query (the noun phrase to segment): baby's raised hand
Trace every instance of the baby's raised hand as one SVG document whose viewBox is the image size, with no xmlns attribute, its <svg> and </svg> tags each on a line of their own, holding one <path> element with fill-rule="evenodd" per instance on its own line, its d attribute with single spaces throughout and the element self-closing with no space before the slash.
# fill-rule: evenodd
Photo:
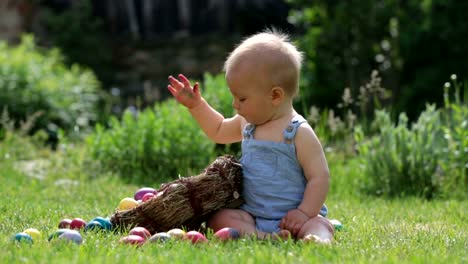
<svg viewBox="0 0 468 264">
<path fill-rule="evenodd" d="M 197 106 L 202 102 L 199 88 L 199 84 L 197 83 L 192 87 L 189 80 L 183 75 L 179 74 L 179 80 L 173 77 L 174 76 L 169 76 L 170 85 L 168 85 L 168 89 L 178 102 L 182 104 L 188 108 L 191 109 Z"/>
</svg>

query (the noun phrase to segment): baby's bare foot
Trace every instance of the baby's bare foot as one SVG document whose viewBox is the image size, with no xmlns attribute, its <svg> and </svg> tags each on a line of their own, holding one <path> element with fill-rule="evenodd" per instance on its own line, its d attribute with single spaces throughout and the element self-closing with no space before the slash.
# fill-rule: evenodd
<svg viewBox="0 0 468 264">
<path fill-rule="evenodd" d="M 308 234 L 310 235 L 305 236 L 302 240 L 303 242 L 308 243 L 314 243 L 324 245 L 329 245 L 331 244 L 331 240 L 329 239 L 323 239 L 316 235 Z"/>
</svg>

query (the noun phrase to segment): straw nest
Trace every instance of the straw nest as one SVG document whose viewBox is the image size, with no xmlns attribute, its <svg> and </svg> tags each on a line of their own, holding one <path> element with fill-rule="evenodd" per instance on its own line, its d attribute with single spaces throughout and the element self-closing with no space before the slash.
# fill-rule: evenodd
<svg viewBox="0 0 468 264">
<path fill-rule="evenodd" d="M 117 211 L 111 216 L 111 221 L 114 227 L 118 229 L 130 228 L 134 226 L 139 226 L 144 227 L 152 233 L 167 231 L 174 228 L 184 228 L 192 230 L 199 229 L 202 223 L 207 220 L 210 215 L 221 208 L 237 208 L 244 202 L 240 196 L 242 185 L 242 168 L 239 162 L 233 156 L 225 155 L 218 158 L 213 162 L 199 175 L 179 179 L 162 185 L 158 190 L 157 196 L 141 204 L 135 208 L 129 210 Z"/>
</svg>

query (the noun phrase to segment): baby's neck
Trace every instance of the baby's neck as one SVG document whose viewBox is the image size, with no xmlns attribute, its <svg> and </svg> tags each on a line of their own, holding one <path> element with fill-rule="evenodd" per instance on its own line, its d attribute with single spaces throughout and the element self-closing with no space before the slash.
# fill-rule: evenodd
<svg viewBox="0 0 468 264">
<path fill-rule="evenodd" d="M 255 138 L 259 140 L 273 141 L 278 142 L 283 142 L 284 140 L 283 135 L 283 131 L 290 123 L 295 115 L 297 115 L 296 111 L 291 107 L 289 111 L 279 112 L 268 121 L 262 124 L 257 124 L 255 131 Z"/>
<path fill-rule="evenodd" d="M 293 107 L 288 108 L 283 111 L 278 111 L 272 115 L 270 119 L 266 122 L 262 124 L 256 124 L 256 133 L 259 139 L 265 136 L 271 140 L 270 135 L 275 134 L 279 131 L 279 139 L 282 140 L 282 132 L 289 124 L 293 118 L 297 114 Z M 276 136 L 273 137 L 276 138 Z"/>
<path fill-rule="evenodd" d="M 278 107 L 275 112 L 273 112 L 271 117 L 268 122 L 265 123 L 265 124 L 276 121 L 277 120 L 281 122 L 281 121 L 285 119 L 289 121 L 291 120 L 294 115 L 298 115 L 297 114 L 292 105 L 292 101 L 291 103 L 286 103 L 281 106 Z"/>
<path fill-rule="evenodd" d="M 290 121 L 294 115 L 295 116 L 297 114 L 293 108 L 292 108 L 287 111 L 281 112 L 274 115 L 270 122 L 286 120 Z"/>
</svg>

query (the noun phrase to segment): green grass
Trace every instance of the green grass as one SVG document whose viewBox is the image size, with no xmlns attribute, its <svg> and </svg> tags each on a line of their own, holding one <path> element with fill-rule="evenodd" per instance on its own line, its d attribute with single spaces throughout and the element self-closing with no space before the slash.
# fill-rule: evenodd
<svg viewBox="0 0 468 264">
<path fill-rule="evenodd" d="M 340 220 L 344 225 L 344 230 L 337 232 L 333 246 L 307 245 L 292 241 L 277 243 L 248 240 L 242 240 L 225 243 L 215 242 L 208 233 L 209 243 L 197 246 L 177 241 L 166 244 L 146 244 L 139 248 L 121 245 L 117 241 L 125 234 L 105 233 L 83 233 L 84 243 L 80 245 L 49 243 L 46 238 L 56 230 L 60 219 L 79 217 L 89 220 L 97 216 L 109 216 L 123 197 L 132 196 L 135 190 L 141 186 L 125 184 L 112 174 L 90 179 L 78 167 L 79 156 L 59 154 L 45 156 L 50 164 L 43 170 L 36 170 L 27 175 L 18 168 L 25 168 L 27 164 L 0 157 L 0 175 L 2 199 L 0 206 L 0 247 L 4 249 L 0 257 L 0 263 L 156 263 L 160 262 L 181 263 L 402 263 L 464 263 L 468 261 L 466 251 L 468 247 L 467 224 L 468 202 L 464 201 L 446 201 L 442 200 L 428 201 L 416 198 L 396 199 L 392 200 L 367 196 L 359 193 L 360 178 L 357 172 L 358 164 L 352 160 L 345 163 L 331 156 L 332 186 L 327 204 L 330 210 L 330 217 Z M 27 228 L 35 228 L 41 230 L 42 238 L 31 245 L 12 241 L 12 237 Z M 153 183 L 154 188 L 160 183 Z"/>
</svg>

